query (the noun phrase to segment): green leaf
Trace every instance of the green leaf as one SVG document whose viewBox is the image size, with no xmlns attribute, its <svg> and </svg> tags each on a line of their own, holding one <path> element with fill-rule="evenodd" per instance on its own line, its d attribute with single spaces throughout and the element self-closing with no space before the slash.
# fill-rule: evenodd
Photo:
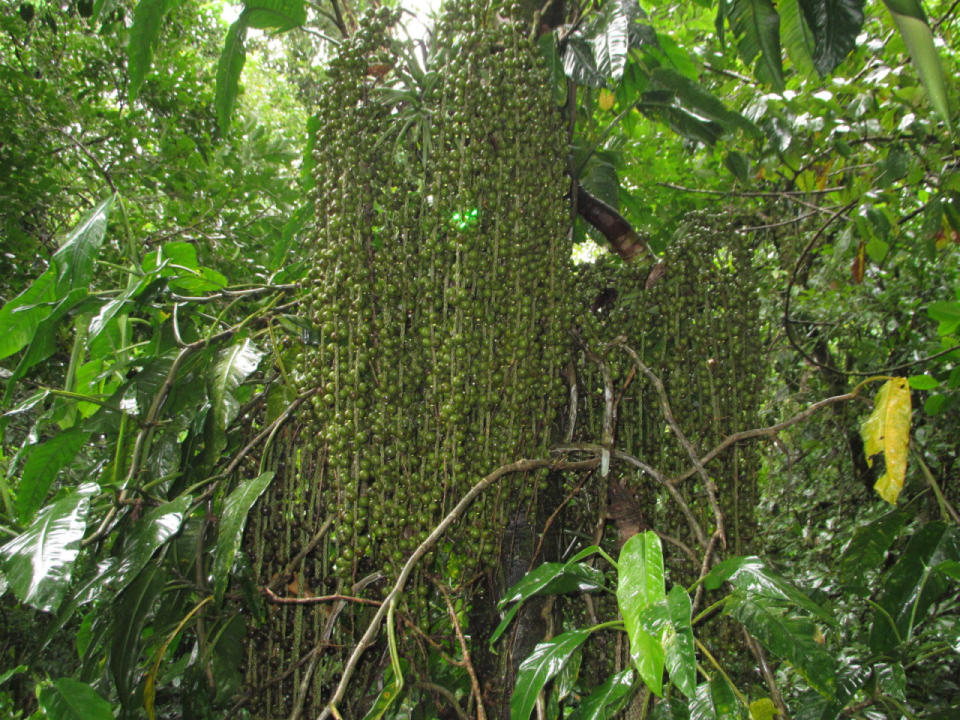
<svg viewBox="0 0 960 720">
<path fill-rule="evenodd" d="M 521 607 L 523 602 L 533 596 L 561 594 L 577 592 L 592 592 L 603 588 L 603 572 L 576 561 L 581 558 L 579 554 L 566 563 L 544 563 L 528 573 L 508 590 L 503 598 L 499 602 L 497 607 L 501 609 L 510 603 L 514 603 L 492 635 L 489 641 L 491 645 L 500 637 Z"/>
<path fill-rule="evenodd" d="M 510 716 L 511 720 L 528 720 L 536 704 L 537 697 L 547 682 L 559 672 L 576 650 L 580 647 L 590 634 L 590 630 L 575 630 L 561 634 L 549 641 L 537 644 L 530 656 L 519 665 L 515 686 L 510 703 L 511 711 Z"/>
<path fill-rule="evenodd" d="M 60 678 L 51 685 L 46 685 L 41 688 L 38 697 L 39 703 L 49 720 L 113 720 L 113 714 L 110 704 L 89 685 L 71 678 Z"/>
<path fill-rule="evenodd" d="M 854 48 L 864 20 L 863 0 L 798 0 L 807 24 L 813 34 L 814 42 L 813 62 L 819 73 L 823 76 L 832 72 Z"/>
<path fill-rule="evenodd" d="M 927 374 L 909 376 L 908 380 L 910 387 L 917 390 L 930 390 L 939 387 L 940 383 L 937 379 Z"/>
<path fill-rule="evenodd" d="M 106 232 L 109 215 L 116 197 L 112 194 L 87 213 L 77 226 L 70 232 L 61 246 L 51 259 L 57 274 L 57 298 L 63 297 L 68 291 L 79 288 L 87 288 L 93 277 L 94 263 Z"/>
<path fill-rule="evenodd" d="M 739 719 L 741 715 L 738 700 L 730 684 L 725 677 L 718 673 L 710 681 L 709 686 L 714 710 L 718 719 L 731 718 Z"/>
<path fill-rule="evenodd" d="M 602 17 L 597 33 L 592 40 L 597 68 L 600 74 L 618 81 L 623 75 L 629 49 L 629 38 L 631 15 L 638 4 L 633 0 L 611 0 L 603 5 L 601 11 Z"/>
<path fill-rule="evenodd" d="M 651 690 L 659 696 L 662 690 L 662 677 L 665 661 L 665 654 L 662 644 L 669 623 L 665 606 L 658 613 L 660 602 L 666 599 L 662 549 L 659 537 L 651 530 L 630 538 L 622 548 L 618 562 L 619 575 L 617 593 L 618 604 L 630 642 L 630 651 L 641 677 Z"/>
<path fill-rule="evenodd" d="M 927 312 L 930 317 L 940 323 L 937 331 L 939 335 L 951 335 L 955 333 L 960 324 L 960 302 L 954 301 L 937 301 L 929 304 L 927 308 Z"/>
<path fill-rule="evenodd" d="M 558 105 L 563 104 L 566 98 L 566 80 L 563 62 L 558 51 L 556 36 L 552 33 L 543 33 L 537 41 L 541 56 L 545 61 L 551 80 L 551 85 L 553 100 Z"/>
<path fill-rule="evenodd" d="M 572 37 L 568 39 L 563 58 L 563 65 L 566 75 L 577 84 L 597 88 L 605 87 L 607 78 L 598 70 L 592 47 L 587 41 L 579 37 Z"/>
<path fill-rule="evenodd" d="M 226 429 L 234 419 L 239 409 L 239 402 L 234 394 L 242 381 L 255 371 L 264 354 L 247 338 L 220 352 L 213 366 L 210 370 L 208 379 L 209 393 L 212 405 L 212 412 L 208 420 L 213 438 L 212 446 L 209 450 L 209 459 L 215 459 L 226 444 L 225 435 Z"/>
<path fill-rule="evenodd" d="M 230 571 L 233 566 L 235 557 L 240 545 L 247 517 L 252 506 L 268 486 L 274 475 L 273 470 L 239 484 L 225 500 L 220 520 L 214 558 L 214 589 L 215 601 L 219 603 L 227 586 Z"/>
<path fill-rule="evenodd" d="M 50 313 L 53 304 L 56 300 L 57 273 L 53 267 L 42 274 L 23 292 L 0 308 L 0 359 L 10 356 L 28 344 L 34 336 L 39 323 Z"/>
<path fill-rule="evenodd" d="M 800 8 L 799 0 L 781 0 L 777 5 L 781 18 L 781 37 L 787 53 L 795 68 L 803 75 L 810 76 L 816 72 L 813 57 L 815 45 L 813 34 Z"/>
<path fill-rule="evenodd" d="M 558 674 L 554 683 L 554 690 L 553 694 L 558 702 L 563 700 L 573 692 L 579 678 L 579 674 L 582 662 L 582 652 L 578 649 L 571 657 L 569 661 L 563 666 Z"/>
<path fill-rule="evenodd" d="M 906 513 L 895 510 L 867 524 L 857 528 L 844 550 L 840 560 L 840 576 L 845 582 L 862 584 L 864 569 L 881 567 L 888 549 L 897 537 L 909 518 Z"/>
<path fill-rule="evenodd" d="M 150 509 L 136 523 L 133 530 L 125 540 L 119 553 L 118 562 L 108 575 L 100 572 L 100 582 L 106 584 L 112 592 L 117 593 L 123 590 L 150 561 L 158 549 L 179 532 L 186 518 L 192 499 L 191 495 L 183 495 L 171 501 Z"/>
<path fill-rule="evenodd" d="M 216 81 L 215 107 L 217 112 L 218 126 L 220 134 L 224 135 L 229 127 L 230 120 L 235 102 L 239 91 L 239 80 L 245 61 L 245 48 L 244 44 L 247 28 L 247 16 L 242 14 L 229 28 L 223 49 L 219 58 Z"/>
<path fill-rule="evenodd" d="M 919 0 L 884 0 L 898 29 L 930 98 L 933 107 L 950 129 L 951 123 L 945 79 L 939 56 L 935 46 L 931 29 Z"/>
<path fill-rule="evenodd" d="M 690 597 L 681 586 L 675 584 L 667 595 L 667 605 L 672 628 L 664 643 L 666 666 L 671 679 L 678 689 L 690 698 L 694 698 L 696 686 L 696 653 L 691 621 L 692 607 Z"/>
<path fill-rule="evenodd" d="M 750 133 L 758 132 L 756 126 L 739 113 L 726 107 L 720 99 L 707 91 L 700 85 L 675 70 L 668 68 L 657 68 L 652 74 L 653 87 L 672 91 L 683 108 L 694 113 L 701 118 L 718 123 L 727 132 L 732 132 L 738 129 Z"/>
<path fill-rule="evenodd" d="M 779 594 L 767 594 L 764 587 L 741 587 L 735 588 L 726 602 L 725 611 L 741 622 L 755 638 L 771 652 L 788 662 L 819 692 L 826 697 L 832 697 L 836 690 L 836 665 L 833 655 L 817 641 L 819 631 L 811 620 L 795 613 L 792 604 L 785 602 Z"/>
<path fill-rule="evenodd" d="M 580 704 L 567 720 L 612 720 L 621 709 L 621 703 L 629 694 L 633 687 L 633 671 L 629 668 L 610 676 L 588 696 L 582 700 Z"/>
<path fill-rule="evenodd" d="M 74 288 L 67 292 L 38 324 L 27 348 L 7 382 L 4 402 L 9 401 L 16 383 L 32 368 L 55 353 L 58 348 L 58 331 L 60 323 L 64 316 L 76 310 L 88 297 L 88 291 L 83 288 Z"/>
<path fill-rule="evenodd" d="M 884 577 L 881 593 L 877 599 L 878 608 L 875 612 L 870 637 L 871 648 L 878 652 L 885 652 L 910 639 L 914 629 L 924 618 L 931 605 L 940 597 L 947 587 L 941 575 L 933 569 L 945 561 L 960 561 L 960 533 L 956 529 L 941 522 L 933 522 L 925 525 L 912 537 L 897 562 Z"/>
<path fill-rule="evenodd" d="M 248 27 L 260 29 L 276 29 L 280 31 L 285 31 L 304 24 L 307 20 L 304 0 L 252 0 L 245 3 L 244 13 Z"/>
<path fill-rule="evenodd" d="M 383 679 L 383 686 L 369 710 L 364 716 L 363 720 L 380 720 L 397 699 L 398 692 L 402 691 L 403 685 L 402 679 L 396 675 L 391 664 L 385 672 Z M 400 661 L 401 675 L 406 674 L 409 668 L 409 662 L 401 657 Z"/>
<path fill-rule="evenodd" d="M 154 51 L 159 42 L 164 16 L 179 3 L 179 0 L 140 0 L 134 12 L 127 45 L 128 69 L 130 80 L 128 88 L 128 97 L 131 102 L 136 99 L 152 61 Z"/>
<path fill-rule="evenodd" d="M 781 90 L 785 87 L 781 59 L 779 16 L 770 0 L 732 0 L 727 9 L 727 16 L 734 34 L 738 39 L 738 50 L 745 64 L 752 65 L 754 60 L 759 56 L 755 70 L 758 79 L 773 86 L 777 90 Z"/>
<path fill-rule="evenodd" d="M 42 509 L 32 524 L 21 534 L 0 548 L 0 565 L 9 583 L 10 588 L 19 600 L 39 610 L 53 612 L 58 608 L 70 583 L 74 562 L 79 552 L 80 542 L 84 533 L 90 497 L 100 490 L 95 483 L 87 483 Z"/>
<path fill-rule="evenodd" d="M 16 498 L 18 518 L 22 525 L 29 523 L 46 498 L 48 491 L 58 472 L 72 461 L 88 437 L 89 434 L 74 428 L 55 435 L 47 441 L 31 446 L 27 450 Z"/>
<path fill-rule="evenodd" d="M 724 156 L 724 164 L 731 173 L 744 185 L 749 184 L 749 162 L 745 155 L 739 152 L 731 151 Z"/>
<path fill-rule="evenodd" d="M 159 563 L 148 564 L 121 594 L 117 596 L 112 604 L 113 628 L 109 654 L 109 668 L 114 680 L 120 702 L 128 713 L 141 703 L 135 695 L 135 684 L 140 672 L 140 663 L 142 636 L 147 627 L 147 620 L 155 604 L 160 600 L 166 580 L 166 573 Z"/>
</svg>

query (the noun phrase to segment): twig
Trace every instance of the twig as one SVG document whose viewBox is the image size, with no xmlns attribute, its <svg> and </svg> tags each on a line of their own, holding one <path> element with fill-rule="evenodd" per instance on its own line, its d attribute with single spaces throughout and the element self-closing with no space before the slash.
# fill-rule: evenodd
<svg viewBox="0 0 960 720">
<path fill-rule="evenodd" d="M 591 474 L 588 470 L 580 481 L 570 492 L 547 519 L 545 522 L 536 547 L 531 557 L 530 564 L 528 567 L 528 573 L 532 568 L 533 564 L 540 553 L 544 541 L 547 535 L 547 532 L 556 518 L 563 509 L 580 490 Z"/>
<path fill-rule="evenodd" d="M 794 416 L 786 420 L 768 427 L 747 430 L 735 433 L 726 437 L 717 446 L 698 459 L 700 464 L 703 467 L 729 446 L 741 441 L 761 437 L 773 437 L 783 430 L 806 419 L 825 407 L 836 403 L 849 401 L 857 397 L 859 393 L 859 388 L 849 393 L 830 397 L 813 404 Z M 695 467 L 674 478 L 674 482 L 678 483 L 689 478 L 697 472 Z"/>
<path fill-rule="evenodd" d="M 447 589 L 439 581 L 434 581 L 443 596 L 460 646 L 463 657 L 464 666 L 470 678 L 471 686 L 477 706 L 476 713 L 477 720 L 486 720 L 486 715 L 479 683 L 476 673 L 471 661 L 468 648 Z"/>
<path fill-rule="evenodd" d="M 362 654 L 372 645 L 389 608 L 396 602 L 412 572 L 423 556 L 464 512 L 475 498 L 504 475 L 544 468 L 559 469 L 587 469 L 599 465 L 599 457 L 581 461 L 573 461 L 542 459 L 524 459 L 499 467 L 474 485 L 414 551 L 401 570 L 393 587 L 372 619 L 344 666 L 341 678 L 333 694 L 317 720 L 340 716 L 336 706 L 342 700 Z"/>
<path fill-rule="evenodd" d="M 371 605 L 379 607 L 382 603 L 380 601 L 340 594 L 336 594 L 321 596 L 291 598 L 293 597 L 282 597 L 277 595 L 268 587 L 264 587 L 262 591 L 273 603 L 282 604 L 297 604 L 301 605 L 314 604 L 336 601 L 340 601 Z"/>
<path fill-rule="evenodd" d="M 471 720 L 466 713 L 460 706 L 456 696 L 448 689 L 440 685 L 428 681 L 420 680 L 416 682 L 416 686 L 429 691 L 434 692 L 442 696 L 447 704 L 446 708 L 452 708 L 460 720 Z"/>
<path fill-rule="evenodd" d="M 752 637 L 745 627 L 741 627 L 748 645 L 759 665 L 769 691 L 771 699 L 778 711 L 780 720 L 790 720 L 790 715 L 777 685 L 776 680 L 767 660 L 766 655 L 762 647 L 756 639 Z"/>
<path fill-rule="evenodd" d="M 660 379 L 649 367 L 644 364 L 635 351 L 621 341 L 618 346 L 628 353 L 634 362 L 653 384 L 657 392 L 665 419 L 694 465 L 694 469 L 700 476 L 704 484 L 716 524 L 715 536 L 718 536 L 724 548 L 727 547 L 723 516 L 716 495 L 716 485 L 706 472 L 704 466 L 697 457 L 697 453 L 674 418 L 664 385 Z M 707 551 L 706 558 L 710 557 L 711 553 Z"/>
</svg>

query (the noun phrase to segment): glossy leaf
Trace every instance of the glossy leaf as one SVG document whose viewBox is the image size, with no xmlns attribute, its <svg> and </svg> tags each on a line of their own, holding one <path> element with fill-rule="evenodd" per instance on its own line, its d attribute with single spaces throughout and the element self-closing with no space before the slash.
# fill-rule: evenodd
<svg viewBox="0 0 960 720">
<path fill-rule="evenodd" d="M 39 703 L 49 720 L 113 720 L 114 716 L 109 702 L 87 684 L 71 678 L 59 678 L 50 685 L 43 686 L 38 695 Z"/>
<path fill-rule="evenodd" d="M 753 636 L 771 652 L 789 663 L 806 679 L 808 683 L 826 697 L 832 696 L 836 690 L 836 665 L 833 655 L 817 641 L 819 631 L 811 620 L 796 613 L 791 605 L 780 598 L 738 587 L 731 593 L 724 610 L 741 622 Z"/>
<path fill-rule="evenodd" d="M 109 655 L 109 669 L 116 685 L 118 698 L 128 713 L 140 703 L 135 696 L 135 686 L 140 673 L 141 637 L 147 625 L 147 620 L 155 605 L 160 600 L 166 579 L 165 571 L 157 564 L 151 564 L 144 568 L 141 572 L 112 603 L 113 627 Z"/>
<path fill-rule="evenodd" d="M 56 434 L 45 442 L 32 446 L 27 450 L 16 498 L 18 516 L 21 524 L 29 523 L 46 498 L 49 489 L 60 470 L 71 462 L 86 440 L 89 434 L 75 428 Z"/>
<path fill-rule="evenodd" d="M 748 593 L 763 595 L 775 600 L 789 602 L 810 613 L 825 623 L 832 626 L 837 624 L 835 618 L 826 610 L 790 583 L 769 569 L 760 558 L 753 556 L 735 556 L 717 564 L 705 578 L 705 586 L 711 590 L 717 589 L 725 582 L 729 582 L 736 588 Z"/>
<path fill-rule="evenodd" d="M 111 195 L 85 214 L 81 220 L 68 235 L 51 260 L 57 274 L 57 298 L 62 297 L 70 290 L 87 287 L 93 277 L 95 259 L 105 236 L 110 212 L 115 200 L 115 195 Z"/>
<path fill-rule="evenodd" d="M 675 584 L 667 595 L 667 606 L 672 627 L 664 643 L 666 667 L 671 680 L 677 688 L 689 698 L 694 698 L 696 686 L 696 653 L 691 621 L 692 607 L 690 597 L 681 586 Z"/>
<path fill-rule="evenodd" d="M 897 537 L 909 518 L 908 514 L 894 510 L 867 524 L 859 526 L 844 549 L 840 563 L 840 575 L 848 583 L 862 582 L 865 569 L 878 568 L 882 563 L 888 549 Z"/>
<path fill-rule="evenodd" d="M 536 704 L 537 697 L 547 682 L 557 674 L 575 652 L 589 636 L 590 630 L 575 630 L 561 634 L 549 641 L 538 644 L 530 655 L 519 666 L 515 685 L 510 704 L 510 720 L 528 720 Z"/>
<path fill-rule="evenodd" d="M 233 566 L 236 554 L 240 546 L 247 517 L 253 505 L 266 489 L 274 476 L 274 471 L 268 471 L 255 478 L 243 482 L 234 489 L 225 500 L 221 514 L 214 556 L 214 593 L 216 601 L 220 602 L 228 583 L 230 571 Z"/>
<path fill-rule="evenodd" d="M 96 484 L 86 483 L 41 510 L 31 525 L 21 534 L 0 548 L 0 566 L 6 576 L 10 588 L 19 600 L 39 610 L 54 611 L 58 608 L 71 581 L 74 561 L 79 553 L 80 543 L 85 530 L 90 497 L 100 490 Z"/>
<path fill-rule="evenodd" d="M 593 39 L 596 62 L 599 73 L 618 81 L 622 76 L 626 65 L 629 48 L 629 37 L 632 11 L 638 4 L 632 0 L 611 0 L 602 6 L 602 21 L 597 34 Z"/>
<path fill-rule="evenodd" d="M 915 627 L 924 619 L 930 607 L 949 586 L 940 574 L 933 569 L 947 561 L 960 562 L 960 533 L 956 528 L 940 522 L 931 522 L 921 527 L 908 543 L 901 556 L 884 578 L 882 590 L 877 599 L 870 639 L 871 648 L 879 652 L 889 651 L 901 643 L 909 640 Z"/>
<path fill-rule="evenodd" d="M 813 63 L 821 75 L 828 75 L 840 64 L 853 49 L 864 20 L 863 0 L 798 0 L 806 21 L 812 33 L 814 41 Z"/>
<path fill-rule="evenodd" d="M 208 451 L 210 459 L 215 459 L 226 443 L 225 436 L 226 429 L 235 418 L 240 406 L 235 394 L 238 387 L 258 366 L 263 354 L 248 338 L 220 352 L 208 375 L 209 394 L 213 412 L 208 420 L 212 438 Z"/>
<path fill-rule="evenodd" d="M 701 118 L 718 123 L 727 132 L 742 130 L 749 133 L 757 132 L 756 126 L 739 113 L 729 109 L 720 99 L 706 90 L 699 84 L 671 68 L 658 68 L 652 74 L 652 86 L 673 92 L 684 109 L 691 111 Z"/>
<path fill-rule="evenodd" d="M 752 65 L 755 59 L 759 57 L 755 69 L 758 79 L 773 86 L 777 90 L 783 90 L 784 80 L 781 59 L 779 16 L 770 0 L 732 0 L 727 7 L 727 16 L 734 34 L 738 39 L 738 49 L 741 57 L 747 65 Z"/>
<path fill-rule="evenodd" d="M 491 645 L 498 640 L 519 610 L 523 602 L 531 597 L 541 595 L 564 594 L 576 592 L 593 592 L 603 588 L 603 572 L 579 562 L 580 554 L 566 563 L 544 563 L 528 573 L 507 591 L 505 597 L 498 602 L 498 608 L 502 609 L 508 605 L 513 603 L 501 622 L 494 631 L 489 641 Z"/>
<path fill-rule="evenodd" d="M 239 90 L 239 80 L 245 61 L 245 40 L 247 28 L 247 17 L 243 14 L 229 27 L 224 46 L 219 59 L 216 80 L 216 93 L 215 104 L 219 130 L 221 134 L 225 134 L 229 126 L 233 109 Z"/>
<path fill-rule="evenodd" d="M 914 64 L 917 68 L 921 81 L 926 89 L 934 108 L 949 128 L 951 123 L 945 78 L 937 49 L 934 43 L 933 34 L 919 0 L 883 0 L 902 37 Z"/>
<path fill-rule="evenodd" d="M 134 12 L 127 45 L 128 69 L 130 79 L 128 87 L 128 96 L 131 101 L 135 100 L 151 65 L 154 51 L 158 44 L 164 18 L 169 11 L 178 4 L 179 0 L 140 0 Z"/>
<path fill-rule="evenodd" d="M 618 604 L 630 642 L 631 657 L 636 665 L 641 677 L 654 693 L 660 695 L 662 688 L 662 677 L 665 661 L 665 654 L 662 643 L 669 623 L 666 607 L 659 604 L 666 599 L 662 549 L 659 537 L 652 530 L 631 537 L 624 545 L 618 560 L 619 578 L 617 592 Z"/>
<path fill-rule="evenodd" d="M 907 379 L 895 378 L 886 382 L 876 394 L 874 410 L 860 428 L 864 443 L 864 451 L 869 467 L 881 462 L 879 476 L 873 487 L 884 500 L 895 505 L 905 478 L 911 419 L 911 397 Z"/>
<path fill-rule="evenodd" d="M 596 88 L 604 87 L 607 79 L 598 69 L 591 45 L 582 38 L 574 36 L 569 38 L 563 56 L 563 65 L 566 76 L 578 84 Z"/>
<path fill-rule="evenodd" d="M 581 702 L 574 712 L 569 716 L 568 720 L 612 720 L 620 710 L 622 701 L 628 697 L 633 687 L 633 671 L 629 668 L 609 677 L 586 697 Z"/>
</svg>

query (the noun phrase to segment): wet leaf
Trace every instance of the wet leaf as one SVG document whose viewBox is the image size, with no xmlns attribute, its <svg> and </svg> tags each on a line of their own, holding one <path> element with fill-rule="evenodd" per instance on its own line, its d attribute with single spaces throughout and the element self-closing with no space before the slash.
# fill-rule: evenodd
<svg viewBox="0 0 960 720">
<path fill-rule="evenodd" d="M 246 480 L 233 490 L 224 502 L 219 526 L 213 566 L 215 599 L 219 603 L 227 586 L 231 569 L 241 542 L 244 528 L 250 510 L 256 501 L 266 489 L 274 476 L 274 471 L 268 471 L 255 478 Z"/>
<path fill-rule="evenodd" d="M 562 634 L 549 641 L 537 644 L 530 656 L 519 665 L 516 683 L 511 699 L 511 720 L 528 720 L 536 704 L 537 697 L 547 682 L 556 675 L 590 634 L 590 630 L 574 630 Z"/>
</svg>

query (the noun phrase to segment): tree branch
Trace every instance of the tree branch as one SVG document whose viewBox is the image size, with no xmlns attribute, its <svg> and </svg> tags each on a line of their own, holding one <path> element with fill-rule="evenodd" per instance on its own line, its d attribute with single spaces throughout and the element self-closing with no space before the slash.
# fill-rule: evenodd
<svg viewBox="0 0 960 720">
<path fill-rule="evenodd" d="M 582 185 L 576 184 L 576 208 L 579 215 L 604 235 L 611 246 L 611 249 L 628 263 L 635 258 L 650 254 L 646 241 L 639 234 L 622 216 L 618 211 L 583 189 Z"/>
</svg>

